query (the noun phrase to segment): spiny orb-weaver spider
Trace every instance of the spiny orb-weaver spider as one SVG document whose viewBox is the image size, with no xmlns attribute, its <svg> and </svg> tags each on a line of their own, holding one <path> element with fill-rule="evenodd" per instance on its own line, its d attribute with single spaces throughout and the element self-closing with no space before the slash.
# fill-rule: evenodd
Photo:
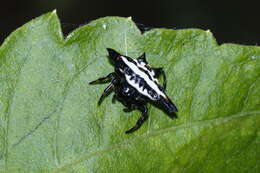
<svg viewBox="0 0 260 173">
<path fill-rule="evenodd" d="M 165 93 L 166 87 L 166 77 L 165 73 L 162 68 L 153 68 L 147 63 L 145 53 L 136 59 L 131 58 L 121 54 L 110 48 L 107 48 L 109 55 L 111 61 L 115 68 L 115 72 L 113 72 L 104 77 L 102 77 L 89 83 L 90 84 L 95 84 L 107 82 L 112 82 L 105 89 L 103 93 L 98 102 L 99 106 L 100 105 L 105 96 L 109 94 L 113 90 L 115 93 L 114 98 L 121 102 L 126 108 L 124 110 L 125 112 L 129 112 L 135 109 L 141 110 L 142 114 L 134 126 L 130 129 L 125 132 L 127 133 L 131 133 L 139 129 L 143 123 L 148 117 L 148 111 L 147 104 L 148 102 L 153 103 L 158 106 L 165 111 L 170 118 L 176 117 L 177 108 Z M 162 74 L 164 81 L 162 87 L 159 83 L 157 78 Z"/>
</svg>

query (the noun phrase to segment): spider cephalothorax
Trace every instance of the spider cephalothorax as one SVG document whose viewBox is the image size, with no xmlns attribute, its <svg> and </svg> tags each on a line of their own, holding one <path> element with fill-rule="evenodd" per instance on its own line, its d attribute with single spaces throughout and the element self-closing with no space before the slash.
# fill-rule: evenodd
<svg viewBox="0 0 260 173">
<path fill-rule="evenodd" d="M 135 131 L 140 128 L 143 122 L 148 119 L 148 114 L 147 103 L 152 102 L 159 106 L 166 112 L 168 116 L 172 118 L 175 116 L 174 112 L 177 112 L 177 108 L 168 97 L 165 93 L 166 85 L 166 76 L 162 68 L 153 68 L 149 66 L 146 60 L 145 54 L 136 59 L 135 59 L 122 55 L 114 50 L 109 48 L 107 50 L 113 64 L 115 68 L 115 72 L 110 73 L 105 77 L 100 78 L 94 81 L 90 82 L 90 84 L 96 84 L 102 82 L 111 82 L 105 90 L 99 100 L 98 104 L 102 104 L 101 103 L 104 97 L 112 91 L 116 92 L 115 93 L 114 97 L 127 107 L 123 111 L 128 112 L 137 109 L 141 111 L 142 115 L 136 123 L 136 125 L 130 129 L 125 132 L 130 133 Z M 157 79 L 162 74 L 164 79 L 163 88 L 159 83 Z"/>
</svg>

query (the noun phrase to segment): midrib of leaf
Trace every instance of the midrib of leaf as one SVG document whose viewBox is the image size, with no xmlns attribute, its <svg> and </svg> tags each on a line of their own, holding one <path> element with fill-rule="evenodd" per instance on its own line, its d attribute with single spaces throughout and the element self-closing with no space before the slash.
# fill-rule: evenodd
<svg viewBox="0 0 260 173">
<path fill-rule="evenodd" d="M 112 150 L 124 148 L 128 148 L 132 146 L 136 143 L 141 140 L 149 140 L 150 137 L 157 136 L 177 130 L 182 129 L 186 129 L 191 128 L 197 126 L 205 126 L 214 124 L 213 125 L 213 126 L 222 124 L 230 122 L 230 121 L 238 119 L 243 117 L 260 116 L 260 111 L 253 111 L 251 112 L 246 112 L 228 116 L 226 117 L 222 117 L 204 121 L 195 122 L 179 125 L 164 129 L 156 130 L 153 131 L 143 135 L 137 135 L 133 138 L 129 139 L 127 139 L 111 146 L 99 149 L 93 152 L 90 152 L 86 153 L 78 158 L 75 159 L 70 161 L 70 162 L 63 165 L 62 166 L 51 171 L 53 173 L 57 173 L 67 169 L 76 165 L 95 156 L 108 152 Z"/>
</svg>

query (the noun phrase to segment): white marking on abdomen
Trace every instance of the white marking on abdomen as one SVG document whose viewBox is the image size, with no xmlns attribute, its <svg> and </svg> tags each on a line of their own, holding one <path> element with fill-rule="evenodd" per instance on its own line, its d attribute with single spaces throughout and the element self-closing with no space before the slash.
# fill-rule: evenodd
<svg viewBox="0 0 260 173">
<path fill-rule="evenodd" d="M 150 95 L 148 93 L 147 89 L 142 90 L 144 89 L 141 87 L 139 87 L 139 83 L 135 83 L 133 78 L 133 80 L 130 80 L 131 76 L 129 75 L 125 75 L 127 82 L 131 85 L 136 89 L 138 90 L 138 92 L 152 99 Z M 144 85 L 143 87 L 145 87 Z"/>
<path fill-rule="evenodd" d="M 149 79 L 148 75 L 139 69 L 136 65 L 131 62 L 130 62 L 123 56 L 121 56 L 122 59 L 127 66 L 132 69 L 134 73 L 138 75 L 145 80 L 148 85 L 154 90 L 155 90 L 156 93 L 164 97 L 166 97 L 165 95 L 159 88 L 154 81 Z M 131 81 L 130 78 L 132 76 L 129 76 L 125 74 L 127 80 L 129 84 L 130 84 L 134 87 L 141 93 L 142 93 L 150 98 L 151 98 L 148 93 L 146 89 L 144 90 L 147 92 L 145 92 L 141 90 L 140 89 L 139 84 L 134 82 L 135 81 Z M 153 80 L 154 79 L 155 80 L 153 76 L 151 76 Z"/>
</svg>

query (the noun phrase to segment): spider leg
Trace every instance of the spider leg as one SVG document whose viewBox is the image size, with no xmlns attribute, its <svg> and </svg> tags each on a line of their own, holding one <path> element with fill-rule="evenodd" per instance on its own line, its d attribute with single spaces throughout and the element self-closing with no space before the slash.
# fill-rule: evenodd
<svg viewBox="0 0 260 173">
<path fill-rule="evenodd" d="M 100 105 L 105 97 L 115 88 L 115 84 L 119 81 L 118 80 L 117 78 L 114 78 L 110 84 L 106 87 L 101 96 L 98 102 L 98 105 Z"/>
<path fill-rule="evenodd" d="M 163 88 L 166 92 L 167 79 L 166 81 L 166 75 L 163 69 L 164 68 L 151 68 L 154 70 L 155 76 L 156 78 L 160 76 L 161 75 L 163 75 Z"/>
<path fill-rule="evenodd" d="M 98 102 L 98 105 L 100 105 L 105 97 L 106 96 L 114 89 L 114 87 L 113 83 L 110 83 L 105 89 L 100 98 Z"/>
<path fill-rule="evenodd" d="M 134 110 L 134 109 L 127 107 L 128 108 L 124 108 L 123 111 L 126 112 L 130 112 Z"/>
<path fill-rule="evenodd" d="M 125 132 L 126 134 L 131 133 L 139 129 L 143 123 L 143 122 L 147 120 L 148 116 L 148 109 L 146 105 L 139 105 L 141 106 L 137 106 L 137 110 L 138 109 L 142 112 L 142 116 L 139 118 L 134 127 L 133 127 Z"/>
<path fill-rule="evenodd" d="M 113 73 L 109 73 L 107 76 L 99 78 L 98 79 L 93 81 L 88 84 L 92 85 L 93 84 L 104 83 L 108 82 L 115 78 L 115 72 L 111 72 Z"/>
<path fill-rule="evenodd" d="M 135 109 L 133 105 L 129 105 L 131 106 L 128 106 L 122 110 L 125 112 L 130 112 L 134 110 Z"/>
</svg>

